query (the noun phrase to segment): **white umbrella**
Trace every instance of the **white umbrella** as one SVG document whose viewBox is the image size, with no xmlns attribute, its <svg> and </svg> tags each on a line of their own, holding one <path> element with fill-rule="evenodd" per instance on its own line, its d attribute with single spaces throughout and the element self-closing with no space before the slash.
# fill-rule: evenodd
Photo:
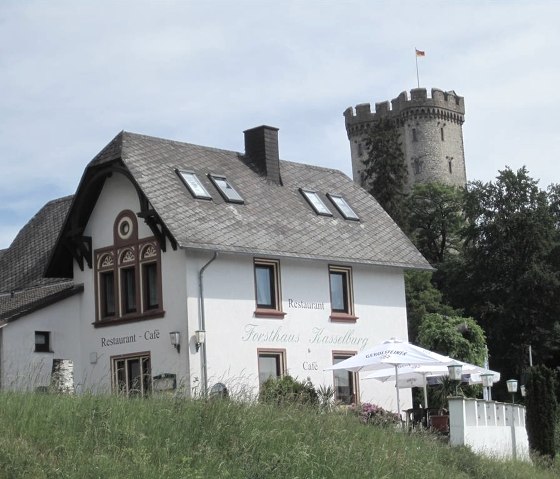
<svg viewBox="0 0 560 479">
<path fill-rule="evenodd" d="M 395 386 L 399 381 L 399 370 L 398 366 L 404 364 L 424 365 L 437 364 L 447 364 L 452 362 L 451 358 L 433 352 L 406 342 L 393 338 L 357 354 L 326 369 L 329 370 L 336 370 L 343 369 L 355 372 L 384 369 L 391 365 L 394 369 L 395 379 Z M 396 387 L 397 399 L 397 406 L 399 417 L 401 416 L 399 389 L 400 388 Z"/>
<path fill-rule="evenodd" d="M 481 374 L 493 374 L 493 382 L 500 381 L 500 373 L 478 366 L 457 360 L 453 360 L 449 363 L 424 365 L 410 364 L 403 364 L 398 366 L 398 377 L 397 388 L 424 387 L 424 395 L 425 407 L 428 407 L 427 400 L 427 393 L 426 389 L 430 378 L 445 376 L 449 375 L 448 365 L 452 363 L 461 365 L 464 380 L 471 384 L 482 384 Z M 366 379 L 375 379 L 384 382 L 396 380 L 396 375 L 392 366 L 372 372 L 363 378 Z"/>
</svg>

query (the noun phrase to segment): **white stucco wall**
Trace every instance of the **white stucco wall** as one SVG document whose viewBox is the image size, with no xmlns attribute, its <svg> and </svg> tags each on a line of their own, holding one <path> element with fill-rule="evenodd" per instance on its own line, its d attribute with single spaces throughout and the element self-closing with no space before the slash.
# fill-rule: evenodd
<svg viewBox="0 0 560 479">
<path fill-rule="evenodd" d="M 283 319 L 256 318 L 255 313 L 254 257 L 250 255 L 220 253 L 204 274 L 204 294 L 208 387 L 222 381 L 234 393 L 245 392 L 254 396 L 258 390 L 258 349 L 285 349 L 287 372 L 300 380 L 309 379 L 316 386 L 333 384 L 333 372 L 323 370 L 332 364 L 333 351 L 354 353 L 391 337 L 407 339 L 407 330 L 403 272 L 399 269 L 345 264 L 352 268 L 354 312 L 358 319 L 353 323 L 330 321 L 329 262 L 274 257 L 280 262 Z M 46 374 L 50 375 L 52 356 L 35 358 L 30 349 L 33 345 L 33 331 L 52 328 L 55 356 L 74 360 L 76 391 L 106 392 L 111 390 L 111 358 L 119 355 L 150 352 L 152 376 L 167 373 L 176 374 L 181 395 L 200 392 L 202 352 L 195 349 L 194 332 L 200 328 L 199 271 L 213 256 L 213 251 L 173 250 L 168 242 L 166 252 L 161 253 L 162 284 L 164 317 L 95 327 L 95 295 L 94 270 L 87 267 L 82 272 L 75 264 L 74 281 L 84 285 L 84 292 L 9 325 L 3 329 L 3 345 L 12 344 L 2 352 L 12 362 L 40 372 L 41 385 L 46 385 Z M 113 245 L 113 225 L 116 218 L 125 208 L 138 213 L 140 207 L 136 191 L 124 176 L 116 174 L 107 179 L 84 232 L 91 237 L 93 250 Z M 361 401 L 375 403 L 392 410 L 397 410 L 395 386 L 371 380 L 360 380 L 359 385 Z M 173 330 L 181 333 L 181 349 L 179 354 L 171 345 L 169 335 Z M 139 238 L 152 237 L 152 231 L 138 218 Z M 410 407 L 411 400 L 409 391 L 401 391 L 401 408 Z M 301 301 L 323 305 L 322 309 L 298 307 Z"/>
<path fill-rule="evenodd" d="M 49 386 L 51 375 L 53 359 L 73 359 L 75 370 L 80 370 L 82 366 L 80 362 L 80 344 L 76 339 L 79 327 L 78 306 L 80 299 L 78 294 L 64 300 L 27 315 L 7 324 L 2 330 L 1 358 L 2 362 L 1 371 L 2 376 L 0 383 L 3 389 L 14 390 L 32 390 L 41 386 Z M 50 338 L 51 352 L 35 352 L 35 331 L 50 331 Z"/>
<path fill-rule="evenodd" d="M 285 349 L 288 374 L 301 380 L 308 379 L 316 386 L 333 384 L 333 372 L 323 370 L 332 364 L 333 351 L 356 352 L 392 337 L 406 339 L 407 333 L 403 275 L 400 270 L 356 265 L 352 265 L 355 315 L 359 317 L 354 324 L 330 321 L 330 299 L 328 262 L 280 258 L 280 271 L 284 319 L 255 318 L 255 298 L 253 257 L 220 254 L 205 272 L 204 278 L 208 372 L 208 387 L 217 382 L 223 382 L 232 390 L 248 389 L 252 394 L 256 394 L 258 387 L 257 349 Z M 211 258 L 211 254 L 190 253 L 187 267 L 189 290 L 189 314 L 191 330 L 198 329 L 197 317 L 198 305 L 196 292 L 199 268 Z M 394 386 L 371 380 L 361 380 L 360 385 L 361 400 L 375 403 L 396 411 L 396 395 Z M 191 363 L 193 378 L 200 377 L 200 354 L 195 354 Z M 324 309 L 310 309 L 294 307 L 300 301 L 323 304 Z M 401 407 L 410 407 L 410 393 L 401 392 Z"/>
<path fill-rule="evenodd" d="M 75 264 L 74 277 L 76 282 L 85 284 L 80 307 L 80 341 L 82 345 L 81 361 L 86 365 L 82 373 L 76 380 L 84 390 L 109 391 L 111 386 L 110 364 L 112 356 L 150 351 L 151 357 L 152 375 L 167 373 L 176 374 L 184 383 L 189 369 L 187 349 L 183 347 L 179 354 L 171 345 L 169 335 L 170 331 L 179 331 L 184 339 L 187 335 L 185 273 L 185 254 L 179 250 L 174 251 L 168 242 L 166 252 L 161 253 L 162 286 L 164 317 L 155 319 L 124 323 L 95 328 L 93 324 L 95 320 L 95 304 L 94 271 L 86 267 L 82 273 Z M 93 250 L 113 245 L 113 226 L 115 219 L 122 210 L 129 209 L 136 213 L 141 209 L 135 189 L 124 176 L 116 174 L 106 180 L 103 190 L 91 215 L 84 234 L 92 236 L 92 246 Z M 151 231 L 141 218 L 138 218 L 139 239 L 153 236 Z M 123 344 L 112 344 L 112 339 L 130 337 L 134 340 Z"/>
<path fill-rule="evenodd" d="M 450 445 L 467 445 L 474 451 L 498 459 L 515 459 L 529 461 L 530 455 L 528 438 L 525 421 L 526 411 L 524 406 L 517 404 L 502 403 L 469 398 L 455 397 L 449 399 L 450 431 Z"/>
</svg>

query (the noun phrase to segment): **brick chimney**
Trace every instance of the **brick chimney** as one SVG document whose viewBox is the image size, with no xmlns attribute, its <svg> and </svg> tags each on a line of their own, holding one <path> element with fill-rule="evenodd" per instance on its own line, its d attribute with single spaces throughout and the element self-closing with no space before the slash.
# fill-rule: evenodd
<svg viewBox="0 0 560 479">
<path fill-rule="evenodd" d="M 264 125 L 244 131 L 245 143 L 245 153 L 254 164 L 258 170 L 266 176 L 268 180 L 280 185 L 281 181 L 279 159 L 278 134 L 278 128 Z"/>
</svg>

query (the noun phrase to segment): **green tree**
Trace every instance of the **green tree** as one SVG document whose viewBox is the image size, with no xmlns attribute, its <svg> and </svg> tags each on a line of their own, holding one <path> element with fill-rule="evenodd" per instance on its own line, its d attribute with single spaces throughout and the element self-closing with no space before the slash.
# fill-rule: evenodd
<svg viewBox="0 0 560 479">
<path fill-rule="evenodd" d="M 407 178 L 408 172 L 402 147 L 399 130 L 395 126 L 395 122 L 387 118 L 381 118 L 374 123 L 365 143 L 368 154 L 364 162 L 364 169 L 362 173 L 362 183 L 392 218 L 396 222 L 403 227 L 406 219 L 405 210 L 405 202 Z"/>
<path fill-rule="evenodd" d="M 492 367 L 501 371 L 505 377 L 518 377 L 527 364 L 527 345 L 532 344 L 538 359 L 545 360 L 553 353 L 550 348 L 559 348 L 547 342 L 560 312 L 560 305 L 557 299 L 560 292 L 560 275 L 552 257 L 558 246 L 558 236 L 547 194 L 539 189 L 536 181 L 531 178 L 524 167 L 516 172 L 507 168 L 500 172 L 494 183 L 471 182 L 465 195 L 465 213 L 468 224 L 463 233 L 463 254 L 444 265 L 445 280 L 442 284 L 445 294 L 453 306 L 464 308 L 467 315 L 476 317 L 485 330 L 492 359 Z"/>
<path fill-rule="evenodd" d="M 558 405 L 555 392 L 556 382 L 556 378 L 554 372 L 545 366 L 540 365 L 529 369 L 527 377 L 526 388 L 527 393 L 526 400 L 527 413 L 526 420 L 526 425 L 530 448 L 543 455 L 554 457 L 556 453 L 556 438 L 555 430 L 558 424 Z"/>
<path fill-rule="evenodd" d="M 426 314 L 433 313 L 437 313 L 448 316 L 456 316 L 461 314 L 461 312 L 445 304 L 442 298 L 442 294 L 432 283 L 432 271 L 405 271 L 405 282 L 407 313 L 409 340 L 414 343 L 418 343 L 418 333 L 422 320 Z"/>
<path fill-rule="evenodd" d="M 463 212 L 463 189 L 439 183 L 417 184 L 407 199 L 408 221 L 408 229 L 412 240 L 423 255 L 433 266 L 443 263 L 450 253 L 456 253 L 460 246 L 460 232 L 465 224 Z"/>
<path fill-rule="evenodd" d="M 418 337 L 418 342 L 421 346 L 444 355 L 448 355 L 456 359 L 476 365 L 483 365 L 486 353 L 486 338 L 483 330 L 473 318 L 457 316 L 446 316 L 437 313 L 425 315 L 420 325 Z"/>
<path fill-rule="evenodd" d="M 458 316 L 448 316 L 437 314 L 428 314 L 423 317 L 418 334 L 418 343 L 423 347 L 465 362 L 477 365 L 483 365 L 486 354 L 486 344 L 484 332 L 474 319 Z M 428 403 L 433 407 L 447 408 L 447 395 L 453 394 L 455 386 L 448 378 L 442 378 L 437 387 L 428 388 Z M 461 389 L 467 397 L 476 397 L 480 392 L 480 386 L 465 386 Z"/>
</svg>

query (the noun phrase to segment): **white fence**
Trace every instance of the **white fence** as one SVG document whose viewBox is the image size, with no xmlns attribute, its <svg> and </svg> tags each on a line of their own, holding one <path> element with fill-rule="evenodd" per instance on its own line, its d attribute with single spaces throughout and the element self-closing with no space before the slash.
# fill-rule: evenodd
<svg viewBox="0 0 560 479">
<path fill-rule="evenodd" d="M 458 397 L 451 397 L 449 401 L 450 429 L 449 436 L 451 445 L 468 445 L 475 451 L 489 456 L 506 459 L 510 458 L 522 460 L 530 460 L 528 438 L 525 426 L 525 407 L 520 405 Z"/>
</svg>

